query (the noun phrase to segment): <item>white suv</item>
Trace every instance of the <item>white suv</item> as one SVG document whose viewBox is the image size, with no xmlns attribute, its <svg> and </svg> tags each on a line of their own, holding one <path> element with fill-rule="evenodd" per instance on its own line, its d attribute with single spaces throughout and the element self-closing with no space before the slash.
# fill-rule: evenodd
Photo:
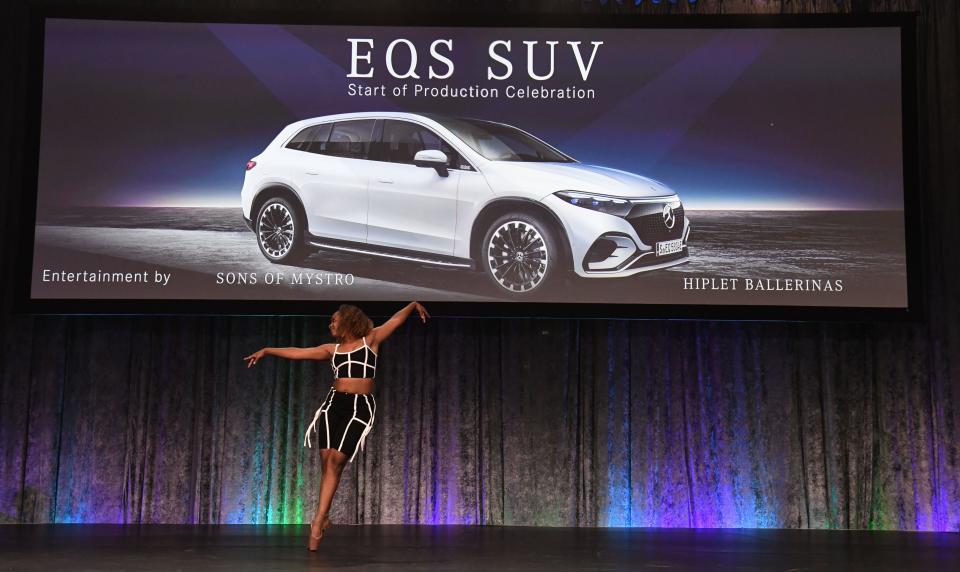
<svg viewBox="0 0 960 572">
<path fill-rule="evenodd" d="M 256 235 L 261 252 L 272 262 L 295 263 L 314 249 L 331 249 L 439 265 L 479 269 L 501 290 L 519 294 L 536 292 L 569 270 L 583 277 L 620 277 L 686 262 L 690 225 L 677 194 L 660 182 L 621 170 L 583 164 L 518 128 L 490 121 L 425 114 L 374 112 L 333 115 L 301 121 L 285 127 L 263 152 L 249 161 L 241 194 L 244 219 Z"/>
</svg>

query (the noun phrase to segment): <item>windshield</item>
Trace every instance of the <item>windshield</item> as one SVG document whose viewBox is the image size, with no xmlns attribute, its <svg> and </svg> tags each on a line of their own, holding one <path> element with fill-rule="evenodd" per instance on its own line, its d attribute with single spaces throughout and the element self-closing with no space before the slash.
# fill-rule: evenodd
<svg viewBox="0 0 960 572">
<path fill-rule="evenodd" d="M 451 131 L 467 145 L 487 159 L 499 161 L 540 162 L 575 162 L 573 159 L 534 137 L 516 128 L 506 125 L 482 120 L 442 117 L 433 116 L 433 119 Z"/>
</svg>

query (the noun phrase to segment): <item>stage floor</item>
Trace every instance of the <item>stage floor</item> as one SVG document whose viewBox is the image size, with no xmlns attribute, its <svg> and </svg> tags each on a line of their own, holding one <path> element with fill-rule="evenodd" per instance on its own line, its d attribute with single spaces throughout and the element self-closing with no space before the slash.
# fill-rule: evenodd
<svg viewBox="0 0 960 572">
<path fill-rule="evenodd" d="M 286 571 L 343 569 L 388 571 L 465 570 L 506 572 L 511 571 L 652 570 L 685 571 L 723 570 L 728 571 L 935 571 L 960 570 L 960 535 L 953 533 L 770 530 L 555 528 L 472 526 L 335 526 L 329 530 L 317 554 L 306 551 L 306 526 L 57 525 L 0 525 L 0 571 L 82 570 L 193 571 Z"/>
</svg>

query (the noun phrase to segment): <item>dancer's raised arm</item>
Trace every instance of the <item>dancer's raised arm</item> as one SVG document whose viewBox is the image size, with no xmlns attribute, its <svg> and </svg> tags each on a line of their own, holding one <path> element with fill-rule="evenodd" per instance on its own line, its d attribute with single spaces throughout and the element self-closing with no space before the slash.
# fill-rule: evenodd
<svg viewBox="0 0 960 572">
<path fill-rule="evenodd" d="M 263 357 L 269 355 L 296 360 L 326 360 L 331 358 L 334 350 L 334 344 L 324 344 L 319 346 L 306 348 L 292 347 L 275 348 L 269 347 L 263 348 L 243 358 L 248 362 L 248 368 L 252 367 Z"/>
<path fill-rule="evenodd" d="M 418 302 L 413 301 L 397 312 L 389 319 L 379 326 L 372 329 L 370 335 L 372 340 L 371 345 L 378 345 L 391 335 L 399 326 L 403 324 L 413 311 L 417 312 L 422 322 L 426 323 L 430 316 L 425 307 Z"/>
</svg>

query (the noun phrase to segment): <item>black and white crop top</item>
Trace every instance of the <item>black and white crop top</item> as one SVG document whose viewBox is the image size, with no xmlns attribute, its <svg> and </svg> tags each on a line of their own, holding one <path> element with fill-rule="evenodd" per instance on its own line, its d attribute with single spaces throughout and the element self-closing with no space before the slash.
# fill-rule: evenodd
<svg viewBox="0 0 960 572">
<path fill-rule="evenodd" d="M 363 345 L 349 352 L 339 352 L 339 342 L 335 347 L 331 362 L 334 378 L 375 378 L 377 355 L 367 344 L 363 336 Z"/>
</svg>

